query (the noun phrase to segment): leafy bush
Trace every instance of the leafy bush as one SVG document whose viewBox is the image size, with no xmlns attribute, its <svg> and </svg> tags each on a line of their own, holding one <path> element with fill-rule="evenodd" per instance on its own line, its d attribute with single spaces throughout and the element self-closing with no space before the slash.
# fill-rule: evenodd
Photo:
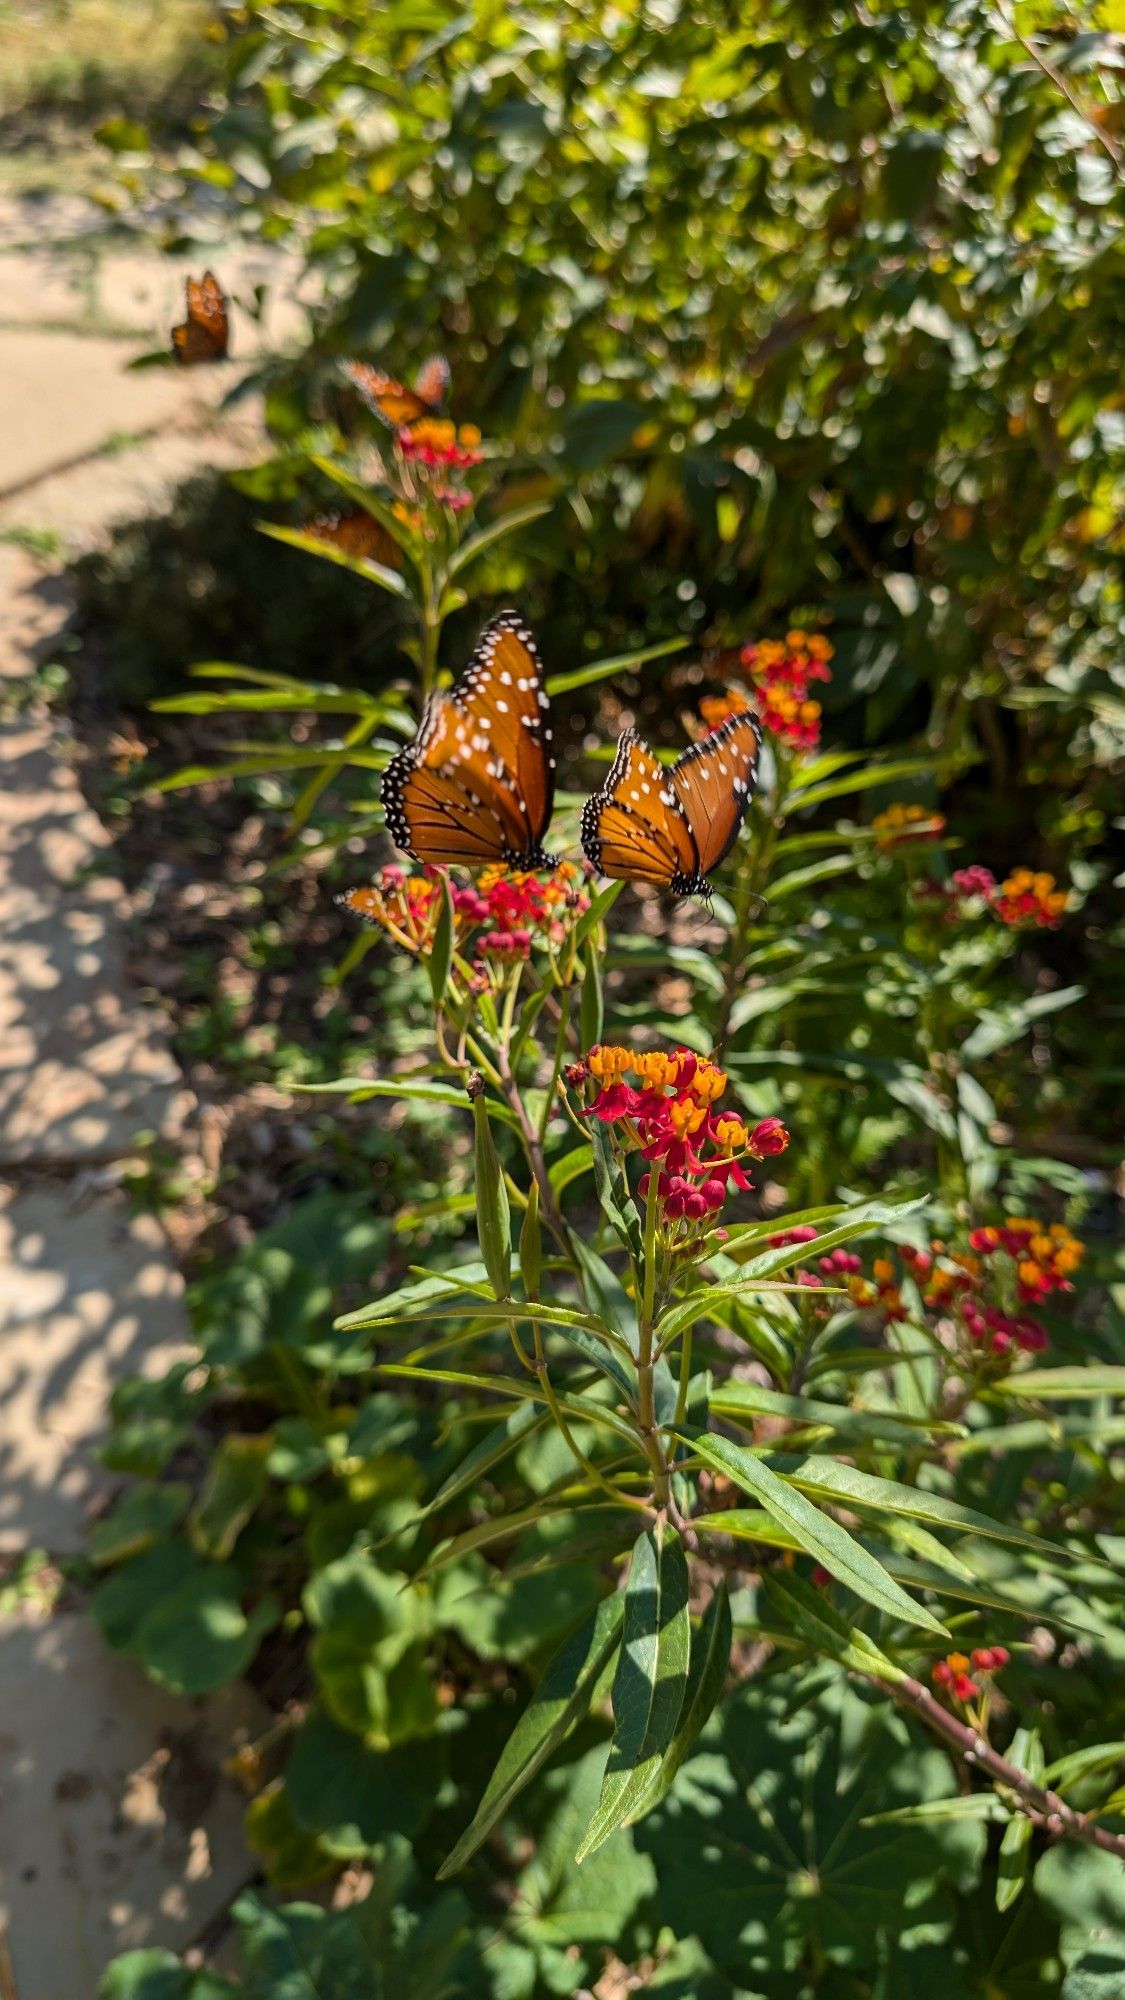
<svg viewBox="0 0 1125 2000">
<path fill-rule="evenodd" d="M 1109 1994 L 1125 1963 L 1117 1477 L 1125 1369 L 1112 1309 L 1104 1082 L 1088 1043 L 1112 1009 L 1102 970 L 1110 662 L 1120 613 L 1108 552 L 1090 532 L 1117 476 L 1110 374 L 1085 341 L 1121 284 L 1106 146 L 1050 72 L 1097 92 L 1106 48 L 1096 36 L 1040 61 L 984 8 L 808 17 L 791 0 L 748 28 L 702 10 L 647 19 L 522 6 L 481 27 L 436 8 L 296 5 L 233 19 L 230 98 L 211 124 L 199 170 L 261 229 L 296 232 L 327 296 L 305 352 L 268 372 L 278 456 L 241 479 L 276 540 L 362 578 L 388 613 L 375 679 L 212 660 L 162 711 L 254 731 L 160 785 L 271 782 L 292 868 L 313 851 L 330 885 L 351 888 L 357 844 L 383 838 L 377 780 L 487 605 L 514 591 L 544 618 L 548 689 L 566 724 L 555 844 L 570 845 L 612 708 L 688 709 L 695 731 L 753 697 L 767 726 L 759 795 L 709 909 L 679 910 L 561 865 L 534 877 L 383 868 L 356 901 L 372 922 L 328 976 L 362 998 L 374 1045 L 354 1072 L 297 1079 L 323 1109 L 394 1116 L 396 1190 L 446 1160 L 445 1180 L 394 1214 L 328 1186 L 195 1289 L 197 1364 L 119 1393 L 109 1461 L 138 1480 L 97 1533 L 94 1608 L 109 1641 L 169 1687 L 199 1692 L 249 1670 L 285 1714 L 242 1758 L 249 1839 L 271 1891 L 240 1900 L 237 1986 L 159 1953 L 128 1954 L 104 1975 L 107 2000 L 453 1993 L 522 2000 L 581 1991 L 896 2000 L 937 1981 L 962 1994 Z M 423 351 L 435 329 L 452 338 L 455 401 L 507 441 L 437 418 L 429 457 L 375 424 L 339 365 L 360 343 Z M 368 1893 L 344 1908 L 278 1898 L 332 1883 L 345 1863 L 368 1870 Z M 684 667 L 688 638 L 704 628 L 739 645 Z"/>
</svg>

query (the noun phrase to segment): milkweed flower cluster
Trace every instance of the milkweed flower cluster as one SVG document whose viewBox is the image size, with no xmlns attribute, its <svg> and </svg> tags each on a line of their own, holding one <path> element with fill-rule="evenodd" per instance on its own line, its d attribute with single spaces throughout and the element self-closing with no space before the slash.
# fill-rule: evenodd
<svg viewBox="0 0 1125 2000">
<path fill-rule="evenodd" d="M 1083 1260 L 1085 1246 L 1061 1223 L 1046 1225 L 1032 1218 L 1011 1218 L 1002 1225 L 982 1227 L 972 1232 L 969 1239 L 971 1249 L 985 1259 L 1003 1255 L 1015 1262 L 1016 1295 L 1021 1303 L 1040 1304 L 1053 1292 L 1073 1290 L 1071 1278 Z"/>
<path fill-rule="evenodd" d="M 780 1119 L 772 1116 L 749 1128 L 735 1109 L 718 1106 L 727 1089 L 728 1076 L 712 1062 L 682 1048 L 664 1052 L 643 1052 L 620 1046 L 597 1045 L 566 1074 L 572 1086 L 590 1079 L 598 1086 L 594 1099 L 584 1107 L 584 1116 L 612 1127 L 617 1143 L 652 1164 L 639 1181 L 638 1192 L 647 1201 L 654 1170 L 663 1226 L 687 1234 L 700 1225 L 713 1222 L 724 1204 L 730 1183 L 744 1192 L 753 1186 L 743 1163 L 781 1154 L 788 1146 L 789 1135 Z"/>
<path fill-rule="evenodd" d="M 974 865 L 954 871 L 946 883 L 929 881 L 915 885 L 912 893 L 919 906 L 936 908 L 948 924 L 973 919 L 986 909 L 1005 927 L 1016 930 L 1058 927 L 1070 901 L 1066 891 L 1057 887 L 1054 875 L 1019 868 L 1001 882 L 984 866 Z"/>
<path fill-rule="evenodd" d="M 1010 1654 L 1002 1645 L 974 1649 L 969 1656 L 954 1651 L 935 1664 L 931 1671 L 931 1680 L 936 1687 L 948 1693 L 951 1698 L 964 1705 L 974 1701 L 982 1692 L 979 1682 L 972 1677 L 970 1667 L 988 1677 L 1009 1664 Z"/>
<path fill-rule="evenodd" d="M 762 724 L 788 746 L 805 750 L 815 749 L 820 741 L 822 706 L 808 691 L 814 683 L 828 683 L 832 677 L 828 664 L 835 650 L 825 636 L 794 629 L 787 633 L 784 641 L 760 641 L 742 646 L 739 656 L 744 675 L 757 697 Z"/>
<path fill-rule="evenodd" d="M 584 871 L 563 860 L 547 877 L 495 868 L 484 870 L 471 886 L 450 886 L 458 949 L 475 959 L 479 973 L 474 985 L 483 991 L 493 969 L 528 959 L 536 942 L 562 944 L 572 923 L 590 906 Z M 442 903 L 443 871 L 430 867 L 412 873 L 393 863 L 382 870 L 370 886 L 348 892 L 339 899 L 344 906 L 385 931 L 401 948 L 422 959 L 431 955 Z"/>
<path fill-rule="evenodd" d="M 1014 1351 L 1042 1352 L 1049 1342 L 1045 1327 L 1025 1308 L 1040 1304 L 1053 1293 L 1072 1290 L 1071 1276 L 1083 1259 L 1084 1247 L 1063 1224 L 1046 1224 L 1030 1218 L 1015 1218 L 1001 1225 L 980 1227 L 970 1234 L 967 1248 L 951 1247 L 933 1238 L 927 1251 L 904 1245 L 899 1252 L 903 1267 L 915 1281 L 924 1308 L 948 1321 L 967 1360 L 1002 1359 Z M 854 1305 L 879 1312 L 887 1324 L 911 1318 L 896 1269 L 890 1258 L 876 1258 L 871 1277 L 850 1274 L 846 1282 Z"/>
<path fill-rule="evenodd" d="M 945 816 L 935 810 L 913 803 L 895 802 L 873 817 L 871 827 L 878 849 L 885 851 L 908 842 L 930 842 L 939 840 L 945 834 L 947 823 Z"/>
<path fill-rule="evenodd" d="M 424 418 L 397 433 L 397 448 L 407 462 L 420 464 L 428 470 L 465 470 L 483 463 L 484 454 L 479 448 L 482 442 L 481 432 L 475 425 L 465 424 L 458 427 L 451 420 Z"/>
</svg>

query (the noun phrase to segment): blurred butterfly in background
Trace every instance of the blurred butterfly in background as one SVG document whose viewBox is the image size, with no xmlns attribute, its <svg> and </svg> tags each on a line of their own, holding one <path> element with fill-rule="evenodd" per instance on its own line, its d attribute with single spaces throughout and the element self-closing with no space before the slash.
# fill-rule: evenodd
<svg viewBox="0 0 1125 2000">
<path fill-rule="evenodd" d="M 749 708 L 731 716 L 682 755 L 669 770 L 662 765 L 632 728 L 623 733 L 605 786 L 584 804 L 581 825 L 582 847 L 596 871 L 611 878 L 652 885 L 678 896 L 710 895 L 709 876 L 731 850 L 739 834 L 757 779 L 762 726 Z"/>
<path fill-rule="evenodd" d="M 443 406 L 450 384 L 449 363 L 442 356 L 433 356 L 422 365 L 412 388 L 378 367 L 363 362 L 349 361 L 344 363 L 344 372 L 363 397 L 369 408 L 394 430 L 408 429 L 414 422 L 437 415 Z"/>
<path fill-rule="evenodd" d="M 230 331 L 227 298 L 213 272 L 205 271 L 201 279 L 186 278 L 186 321 L 173 326 L 171 335 L 173 356 L 184 367 L 225 360 L 228 356 Z"/>
<path fill-rule="evenodd" d="M 367 559 L 392 568 L 401 566 L 401 551 L 389 532 L 362 508 L 349 511 L 320 516 L 302 525 L 301 532 L 353 558 Z"/>
<path fill-rule="evenodd" d="M 384 775 L 381 797 L 394 843 L 420 862 L 442 866 L 499 864 L 527 871 L 554 866 L 541 847 L 553 809 L 555 764 L 548 701 L 540 662 L 531 633 L 517 612 L 505 609 L 488 624 L 461 680 L 447 693 L 438 691 L 429 697 L 416 737 L 392 758 Z"/>
</svg>

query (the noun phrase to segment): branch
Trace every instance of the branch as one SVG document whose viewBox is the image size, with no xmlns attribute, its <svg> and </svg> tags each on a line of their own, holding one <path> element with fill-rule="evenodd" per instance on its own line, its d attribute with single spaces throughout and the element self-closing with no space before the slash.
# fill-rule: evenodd
<svg viewBox="0 0 1125 2000">
<path fill-rule="evenodd" d="M 1040 71 L 1064 97 L 1071 107 L 1088 126 L 1109 157 L 1119 174 L 1124 170 L 1122 156 L 1113 138 L 1105 131 L 1062 74 L 1020 29 L 1005 7 L 1001 5 L 998 10 L 1011 33 Z"/>
<path fill-rule="evenodd" d="M 1018 1796 L 1029 1819 L 1051 1838 L 1083 1841 L 1125 1860 L 1125 1834 L 1115 1834 L 1098 1825 L 1091 1817 L 1073 1809 L 1057 1794 L 1037 1784 L 1027 1772 L 1010 1763 L 967 1724 L 945 1709 L 921 1683 L 909 1677 L 891 1685 L 870 1675 L 870 1683 L 902 1705 L 913 1709 L 934 1732 L 945 1739 L 971 1769 L 976 1769 Z"/>
</svg>

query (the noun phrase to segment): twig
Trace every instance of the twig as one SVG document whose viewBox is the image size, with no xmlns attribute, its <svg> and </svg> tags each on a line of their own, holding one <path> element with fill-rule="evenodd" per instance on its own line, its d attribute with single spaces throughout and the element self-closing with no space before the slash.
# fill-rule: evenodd
<svg viewBox="0 0 1125 2000">
<path fill-rule="evenodd" d="M 870 1675 L 871 1684 L 903 1706 L 911 1708 L 960 1755 L 964 1762 L 1017 1796 L 1027 1817 L 1049 1837 L 1082 1841 L 1125 1859 L 1125 1834 L 1116 1834 L 1098 1825 L 1091 1817 L 1073 1809 L 1060 1796 L 1036 1783 L 1032 1777 L 993 1749 L 981 1735 L 944 1708 L 919 1681 L 906 1677 L 891 1685 Z"/>
<path fill-rule="evenodd" d="M 1019 28 L 1016 21 L 1004 6 L 1000 5 L 998 10 L 1008 29 L 1041 72 L 1065 98 L 1072 108 L 1085 122 L 1112 162 L 1119 174 L 1125 171 L 1125 163 L 1114 139 L 1098 122 L 1070 85 L 1066 78 Z"/>
</svg>

